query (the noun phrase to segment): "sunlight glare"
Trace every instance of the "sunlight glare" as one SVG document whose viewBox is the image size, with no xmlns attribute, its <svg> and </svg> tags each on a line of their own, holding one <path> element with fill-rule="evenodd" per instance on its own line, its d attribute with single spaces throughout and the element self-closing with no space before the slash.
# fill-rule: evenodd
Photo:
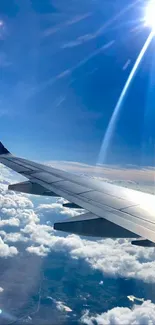
<svg viewBox="0 0 155 325">
<path fill-rule="evenodd" d="M 153 32 L 155 33 L 155 0 L 153 0 L 149 2 L 146 8 L 145 19 L 145 25 L 151 27 Z"/>
</svg>

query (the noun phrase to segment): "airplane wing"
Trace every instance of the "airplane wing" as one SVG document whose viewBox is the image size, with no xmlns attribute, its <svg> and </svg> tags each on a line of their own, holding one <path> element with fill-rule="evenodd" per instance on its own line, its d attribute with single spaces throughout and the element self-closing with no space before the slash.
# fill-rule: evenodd
<svg viewBox="0 0 155 325">
<path fill-rule="evenodd" d="M 9 189 L 26 193 L 51 196 L 62 197 L 70 202 L 64 205 L 73 208 L 81 208 L 88 211 L 78 216 L 64 221 L 58 222 L 54 224 L 54 229 L 88 236 L 100 237 L 123 238 L 138 238 L 131 243 L 141 246 L 155 246 L 155 201 L 153 195 L 121 187 L 97 180 L 67 172 L 28 160 L 14 156 L 0 142 L 0 162 L 28 179 L 28 181 L 16 184 L 9 185 Z"/>
</svg>

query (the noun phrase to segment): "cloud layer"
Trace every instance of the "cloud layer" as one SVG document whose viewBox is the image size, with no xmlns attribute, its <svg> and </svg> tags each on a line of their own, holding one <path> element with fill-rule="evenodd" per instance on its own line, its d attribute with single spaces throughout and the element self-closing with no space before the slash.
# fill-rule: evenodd
<svg viewBox="0 0 155 325">
<path fill-rule="evenodd" d="M 151 303 L 151 301 L 145 301 L 142 305 L 138 306 L 139 305 L 135 305 L 132 309 L 120 307 L 117 307 L 112 309 L 107 312 L 100 315 L 91 316 L 90 317 L 89 312 L 85 312 L 80 321 L 86 325 L 131 325 L 129 324 L 140 325 L 144 324 L 147 325 L 153 325 L 155 322 L 155 304 Z"/>
<path fill-rule="evenodd" d="M 19 274 L 27 278 L 27 290 L 24 297 L 25 300 L 21 302 L 21 306 L 26 303 L 26 295 L 30 295 L 32 286 L 32 281 L 34 286 L 38 285 L 39 278 L 42 271 L 44 261 L 48 255 L 55 254 L 59 262 L 59 256 L 65 256 L 66 261 L 66 265 L 72 261 L 76 272 L 76 265 L 80 265 L 84 264 L 88 268 L 89 272 L 103 274 L 104 281 L 99 280 L 98 284 L 104 291 L 105 282 L 107 278 L 120 279 L 130 279 L 143 281 L 147 285 L 155 283 L 155 252 L 154 248 L 147 248 L 132 246 L 129 240 L 125 239 L 105 239 L 94 241 L 74 235 L 69 235 L 57 232 L 53 228 L 53 222 L 77 215 L 81 211 L 63 208 L 64 199 L 42 198 L 13 192 L 7 190 L 7 184 L 17 181 L 15 174 L 4 167 L 0 167 L 0 257 L 8 261 L 12 260 L 12 268 L 7 270 L 1 278 L 1 285 L 4 290 L 0 289 L 5 305 L 8 300 L 9 289 L 14 293 L 14 282 L 16 283 L 15 288 L 18 287 L 18 278 Z M 120 307 L 115 308 L 103 313 L 93 314 L 91 310 L 84 312 L 81 318 L 81 323 L 90 325 L 99 324 L 111 325 L 116 324 L 154 324 L 155 318 L 155 305 L 150 301 L 144 301 L 141 306 L 134 305 L 132 309 Z M 69 300 L 63 299 L 62 295 L 57 299 L 51 298 L 54 302 L 55 310 L 62 314 L 71 315 L 73 307 Z M 78 171 L 78 165 L 81 170 L 81 164 L 67 164 Z M 14 301 L 16 308 L 19 303 L 19 294 L 17 290 L 17 297 Z M 138 301 L 133 295 L 132 289 L 129 296 L 133 300 Z M 84 170 L 89 168 L 87 165 L 82 167 Z M 13 308 L 11 304 L 8 303 L 8 308 Z M 29 262 L 31 265 L 31 270 L 29 267 Z M 38 299 L 38 308 L 40 308 Z M 38 279 L 34 281 L 34 277 Z M 24 290 L 26 289 L 23 283 Z"/>
</svg>

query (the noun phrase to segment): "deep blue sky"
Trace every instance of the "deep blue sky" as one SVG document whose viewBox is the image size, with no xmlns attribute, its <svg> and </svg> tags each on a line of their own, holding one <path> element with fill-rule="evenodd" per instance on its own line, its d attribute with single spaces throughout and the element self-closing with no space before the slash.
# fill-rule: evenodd
<svg viewBox="0 0 155 325">
<path fill-rule="evenodd" d="M 0 70 L 0 138 L 12 151 L 19 155 L 38 160 L 69 160 L 96 163 L 102 142 L 108 123 L 124 84 L 142 47 L 150 32 L 149 28 L 144 28 L 140 20 L 144 18 L 144 7 L 147 1 L 140 1 L 123 14 L 119 16 L 120 11 L 132 4 L 131 0 L 108 0 L 75 0 L 54 0 L 6 0 L 0 2 Z M 155 134 L 154 123 L 154 64 L 153 60 L 155 45 L 153 40 L 133 82 L 123 105 L 119 120 L 109 149 L 107 162 L 114 163 L 153 164 Z M 141 24 L 140 30 L 136 28 Z M 111 21 L 117 15 L 116 20 Z"/>
</svg>

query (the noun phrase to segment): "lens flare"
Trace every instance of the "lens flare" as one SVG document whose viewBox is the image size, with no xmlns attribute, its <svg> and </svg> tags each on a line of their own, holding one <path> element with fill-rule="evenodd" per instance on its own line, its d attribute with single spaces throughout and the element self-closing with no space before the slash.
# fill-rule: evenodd
<svg viewBox="0 0 155 325">
<path fill-rule="evenodd" d="M 102 143 L 97 164 L 101 164 L 105 163 L 106 155 L 107 157 L 107 150 L 108 148 L 114 132 L 115 127 L 119 114 L 122 104 L 128 89 L 137 70 L 145 53 L 148 48 L 151 41 L 154 35 L 154 32 L 151 32 L 144 45 L 141 51 L 138 56 L 136 61 L 132 69 L 124 87 L 116 105 L 110 121 Z"/>
<path fill-rule="evenodd" d="M 155 0 L 153 0 L 149 2 L 146 8 L 145 19 L 145 25 L 151 27 L 151 28 L 155 35 Z"/>
</svg>

